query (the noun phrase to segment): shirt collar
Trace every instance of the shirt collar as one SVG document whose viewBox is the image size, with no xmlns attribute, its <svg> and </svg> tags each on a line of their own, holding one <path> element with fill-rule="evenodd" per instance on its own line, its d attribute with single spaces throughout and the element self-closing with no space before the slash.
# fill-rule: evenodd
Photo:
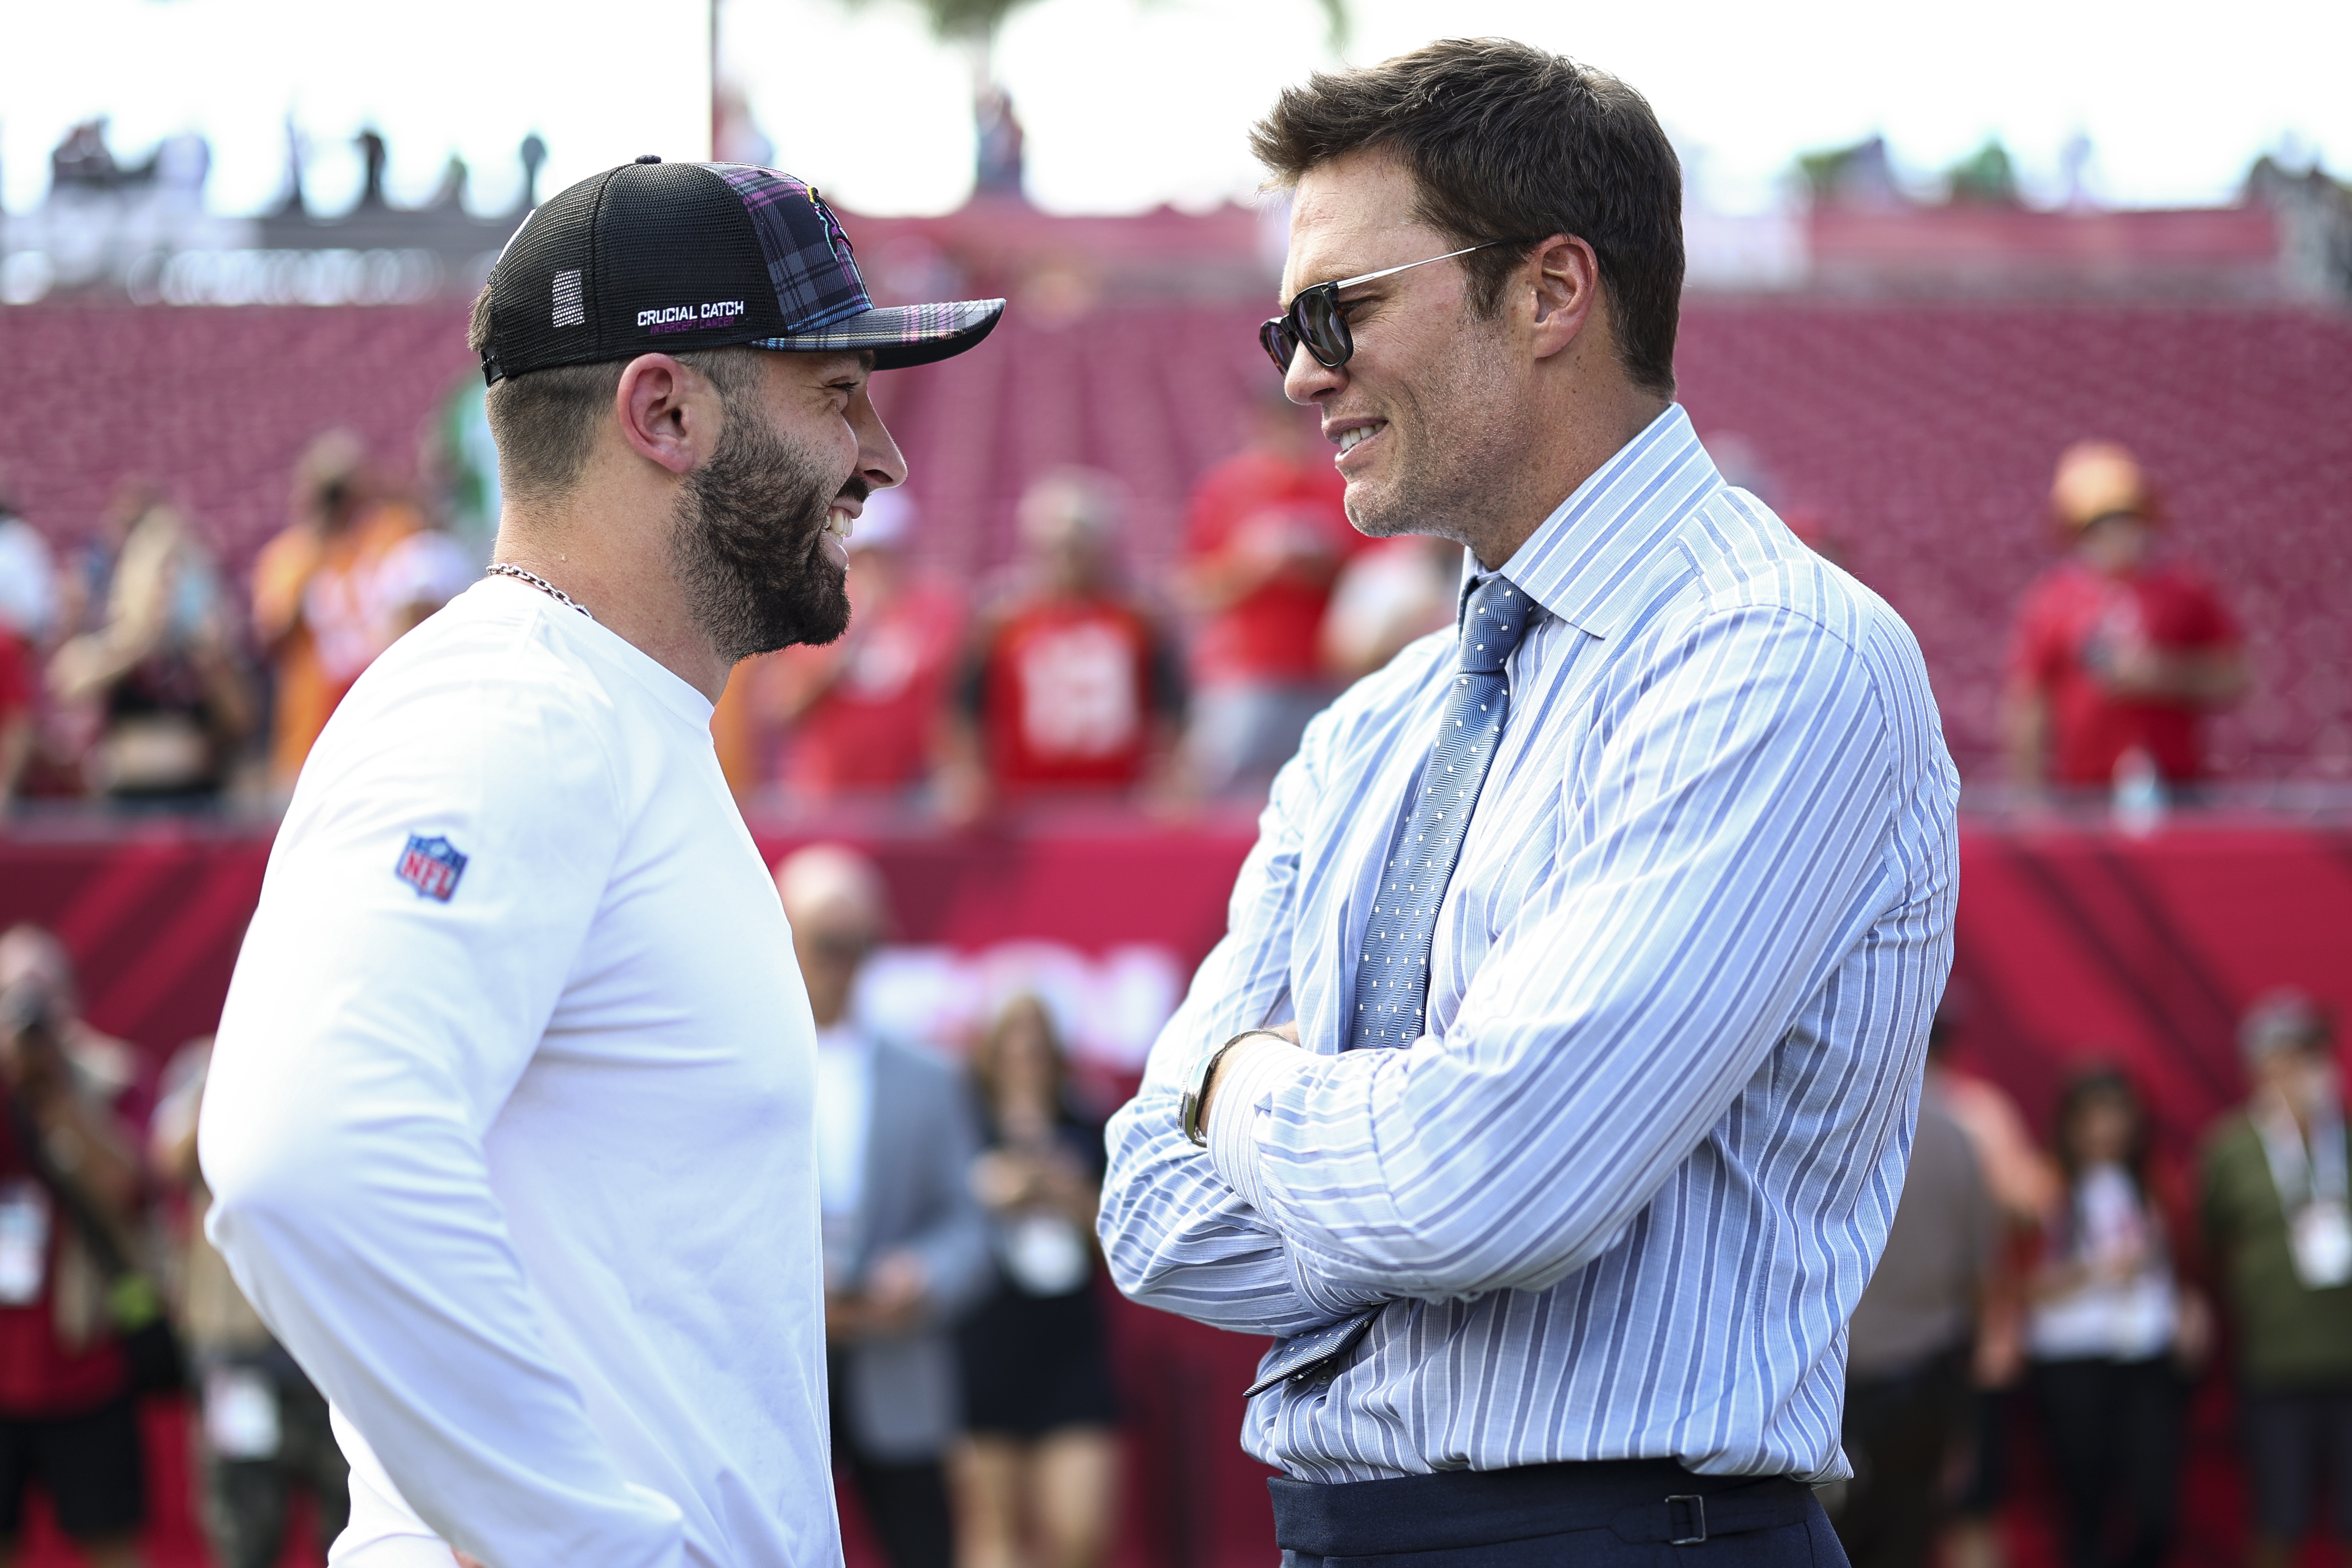
<svg viewBox="0 0 2352 1568">
<path fill-rule="evenodd" d="M 488 575 L 477 581 L 467 592 L 505 597 L 514 604 L 539 612 L 556 638 L 575 639 L 592 648 L 600 649 L 658 703 L 689 725 L 707 731 L 716 706 L 696 687 L 640 648 L 601 622 L 562 608 L 534 587 L 505 575 Z"/>
<path fill-rule="evenodd" d="M 1546 610 L 1587 633 L 1606 639 L 1635 608 L 1649 579 L 1645 564 L 1723 481 L 1696 437 L 1685 411 L 1677 403 L 1670 406 L 1578 486 L 1499 570 Z"/>
</svg>

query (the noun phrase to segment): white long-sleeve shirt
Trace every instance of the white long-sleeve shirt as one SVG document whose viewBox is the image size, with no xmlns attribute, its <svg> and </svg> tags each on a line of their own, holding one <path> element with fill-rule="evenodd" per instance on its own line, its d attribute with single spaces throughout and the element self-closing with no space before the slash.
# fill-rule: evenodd
<svg viewBox="0 0 2352 1568">
<path fill-rule="evenodd" d="M 225 1011 L 200 1132 L 200 1157 L 215 1198 L 208 1228 L 260 1312 L 331 1399 L 353 1467 L 352 1522 L 332 1560 L 352 1568 L 449 1568 L 448 1542 L 497 1568 L 832 1565 L 841 1554 L 828 1474 L 813 1098 L 814 1032 L 779 901 L 717 767 L 703 696 L 619 636 L 514 580 L 479 583 L 390 651 L 356 684 L 313 750 L 278 840 Z"/>
</svg>

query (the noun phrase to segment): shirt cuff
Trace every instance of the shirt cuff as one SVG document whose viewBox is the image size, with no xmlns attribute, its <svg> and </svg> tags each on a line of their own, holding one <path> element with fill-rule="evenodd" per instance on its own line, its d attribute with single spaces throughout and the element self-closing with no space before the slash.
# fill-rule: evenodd
<svg viewBox="0 0 2352 1568">
<path fill-rule="evenodd" d="M 1318 1060 L 1314 1054 L 1276 1036 L 1256 1033 L 1228 1049 L 1214 1072 L 1208 1133 L 1208 1155 L 1213 1167 L 1253 1208 L 1264 1212 L 1257 1126 L 1277 1087 L 1302 1073 Z"/>
</svg>

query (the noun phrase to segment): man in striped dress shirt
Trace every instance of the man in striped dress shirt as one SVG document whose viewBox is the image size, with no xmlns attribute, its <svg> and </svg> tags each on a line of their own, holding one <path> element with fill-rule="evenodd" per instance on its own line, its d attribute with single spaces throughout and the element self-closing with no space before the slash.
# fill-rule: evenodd
<svg viewBox="0 0 2352 1568">
<path fill-rule="evenodd" d="M 1846 1322 L 1877 1260 L 1903 1182 L 1929 1022 L 1950 965 L 1957 784 L 1915 639 L 1881 600 L 1807 550 L 1759 500 L 1725 485 L 1671 397 L 1681 259 L 1678 165 L 1645 102 L 1613 78 L 1514 43 L 1453 41 L 1287 91 L 1256 132 L 1255 150 L 1295 197 L 1283 315 L 1263 329 L 1293 400 L 1319 407 L 1360 530 L 1451 537 L 1474 557 L 1458 632 L 1424 638 L 1319 716 L 1278 781 L 1231 903 L 1230 927 L 1155 1048 L 1142 1090 L 1112 1123 L 1100 1234 L 1118 1284 L 1139 1301 L 1276 1342 L 1246 1406 L 1244 1444 L 1273 1465 L 1277 1538 L 1296 1568 L 1342 1559 L 1449 1568 L 1556 1562 L 1843 1563 L 1808 1484 L 1846 1474 L 1839 1440 Z"/>
</svg>

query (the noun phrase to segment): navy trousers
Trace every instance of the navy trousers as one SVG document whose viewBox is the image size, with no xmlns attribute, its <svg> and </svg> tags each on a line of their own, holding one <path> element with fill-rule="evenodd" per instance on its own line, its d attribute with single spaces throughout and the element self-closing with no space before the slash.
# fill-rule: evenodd
<svg viewBox="0 0 2352 1568">
<path fill-rule="evenodd" d="M 1498 1471 L 1454 1471 L 1375 1481 L 1325 1485 L 1277 1478 L 1269 1481 L 1284 1568 L 1849 1568 L 1839 1541 L 1809 1488 L 1785 1478 L 1701 1477 L 1667 1459 L 1532 1466 Z"/>
</svg>

